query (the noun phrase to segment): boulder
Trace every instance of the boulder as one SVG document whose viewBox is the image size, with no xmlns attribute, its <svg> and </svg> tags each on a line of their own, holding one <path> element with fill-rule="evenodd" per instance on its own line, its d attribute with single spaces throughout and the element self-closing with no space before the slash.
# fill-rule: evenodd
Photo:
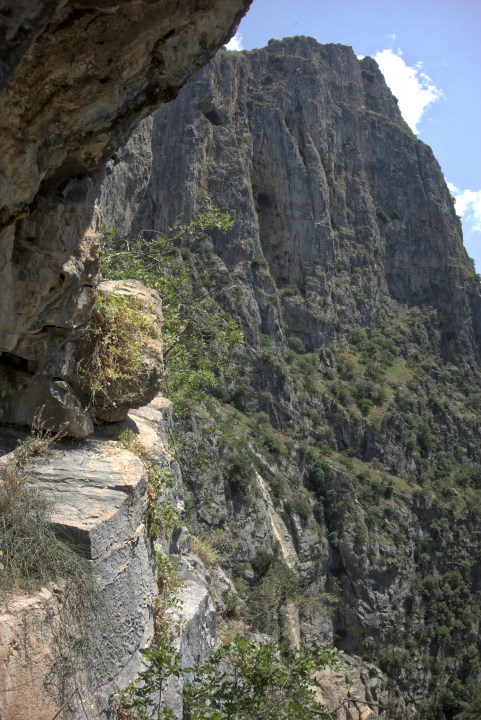
<svg viewBox="0 0 481 720">
<path fill-rule="evenodd" d="M 77 354 L 77 370 L 74 386 L 90 405 L 92 413 L 97 420 L 113 422 L 126 418 L 128 410 L 146 405 L 158 394 L 163 373 L 162 338 L 161 334 L 162 320 L 161 300 L 157 292 L 136 281 L 103 281 L 100 286 L 100 297 L 108 303 L 110 299 L 121 298 L 127 301 L 111 319 L 108 312 L 100 310 L 91 317 L 94 328 L 100 332 L 100 336 L 88 329 L 79 339 Z M 108 322 L 112 323 L 115 345 L 104 343 L 104 339 L 108 333 Z M 128 351 L 135 343 L 137 348 L 131 355 Z M 114 302 L 112 306 L 115 312 L 117 307 Z"/>
</svg>

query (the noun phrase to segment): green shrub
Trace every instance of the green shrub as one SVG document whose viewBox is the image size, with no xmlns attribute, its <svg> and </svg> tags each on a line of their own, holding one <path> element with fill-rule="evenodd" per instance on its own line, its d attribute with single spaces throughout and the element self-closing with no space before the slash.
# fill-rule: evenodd
<svg viewBox="0 0 481 720">
<path fill-rule="evenodd" d="M 226 486 L 231 494 L 246 497 L 251 488 L 255 473 L 255 469 L 252 458 L 252 453 L 246 442 L 242 440 L 236 440 L 232 445 L 229 451 L 223 460 L 224 470 L 224 478 Z"/>
<path fill-rule="evenodd" d="M 306 523 L 312 513 L 312 509 L 307 499 L 304 495 L 299 495 L 295 497 L 285 501 L 285 506 L 287 511 L 291 514 L 297 515 L 299 517 Z"/>
<path fill-rule="evenodd" d="M 258 408 L 258 399 L 256 390 L 251 386 L 248 378 L 239 378 L 231 391 L 232 401 L 233 405 L 240 411 L 248 413 L 254 413 Z"/>
<path fill-rule="evenodd" d="M 182 693 L 188 716 L 201 720 L 221 720 L 226 717 L 238 720 L 252 720 L 257 717 L 266 720 L 310 720 L 314 713 L 322 718 L 324 708 L 315 699 L 314 687 L 319 685 L 313 673 L 327 666 L 334 667 L 338 661 L 338 653 L 330 648 L 316 648 L 310 652 L 302 650 L 288 651 L 273 642 L 260 642 L 238 635 L 232 642 L 214 650 L 209 659 L 204 665 L 196 668 L 193 675 L 187 682 Z"/>
<path fill-rule="evenodd" d="M 164 393 L 176 401 L 182 392 L 187 392 L 191 400 L 195 396 L 203 398 L 220 374 L 228 377 L 232 369 L 231 351 L 242 344 L 242 334 L 239 324 L 224 312 L 216 302 L 199 288 L 194 286 L 193 278 L 196 272 L 188 247 L 214 234 L 225 234 L 231 229 L 233 222 L 228 214 L 220 212 L 206 196 L 201 212 L 188 225 L 177 225 L 169 231 L 169 237 L 156 232 L 144 231 L 133 241 L 125 242 L 115 239 L 114 234 L 104 228 L 102 240 L 102 271 L 104 278 L 119 280 L 135 279 L 156 290 L 162 299 L 163 321 L 164 361 L 166 368 L 163 384 Z"/>
<path fill-rule="evenodd" d="M 137 377 L 142 371 L 142 355 L 153 332 L 152 324 L 145 314 L 141 300 L 137 298 L 105 293 L 97 298 L 94 311 L 79 343 L 81 358 L 77 365 L 78 381 L 95 406 L 95 397 L 100 394 L 108 398 L 127 395 L 130 388 L 136 387 Z"/>
<path fill-rule="evenodd" d="M 259 395 L 259 403 L 262 410 L 267 411 L 272 407 L 273 400 L 273 396 L 271 392 L 267 391 L 262 391 Z"/>
<path fill-rule="evenodd" d="M 275 560 L 275 556 L 265 550 L 259 549 L 256 554 L 254 558 L 251 560 L 251 564 L 256 573 L 261 577 L 265 575 L 270 568 L 272 564 Z"/>
<path fill-rule="evenodd" d="M 254 267 L 267 268 L 268 268 L 268 262 L 262 253 L 258 253 L 256 254 L 255 254 L 252 260 L 252 264 Z"/>
<path fill-rule="evenodd" d="M 320 460 L 314 460 L 308 465 L 306 474 L 305 487 L 315 493 L 318 498 L 323 495 L 325 488 L 325 474 L 323 464 Z"/>
<path fill-rule="evenodd" d="M 191 541 L 190 550 L 199 557 L 206 566 L 206 567 L 211 568 L 219 564 L 221 558 L 220 554 L 208 537 L 193 536 Z"/>
<path fill-rule="evenodd" d="M 283 297 L 292 297 L 300 294 L 300 289 L 295 285 L 288 285 L 283 288 L 281 292 Z"/>
<path fill-rule="evenodd" d="M 305 351 L 305 346 L 301 338 L 295 336 L 291 336 L 288 340 L 288 345 L 291 350 L 298 354 L 303 354 Z"/>
<path fill-rule="evenodd" d="M 382 207 L 378 206 L 376 209 L 376 215 L 382 222 L 387 223 L 391 220 L 390 219 L 386 212 L 384 211 Z"/>
</svg>

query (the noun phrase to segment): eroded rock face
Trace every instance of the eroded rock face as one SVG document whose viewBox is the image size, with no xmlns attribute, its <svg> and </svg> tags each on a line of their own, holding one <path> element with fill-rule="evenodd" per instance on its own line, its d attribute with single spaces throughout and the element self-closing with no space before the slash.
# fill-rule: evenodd
<svg viewBox="0 0 481 720">
<path fill-rule="evenodd" d="M 338 720 L 372 720 L 380 715 L 382 710 L 387 707 L 387 694 L 383 687 L 384 677 L 377 667 L 354 656 L 344 655 L 342 659 L 342 667 L 336 672 L 327 668 L 315 675 L 321 686 L 321 690 L 318 694 L 318 700 L 328 709 L 338 708 L 337 713 Z M 345 703 L 339 707 L 347 697 L 354 698 L 357 702 Z M 362 703 L 364 699 L 368 704 Z"/>
<path fill-rule="evenodd" d="M 15 4 L 14 16 L 5 9 L 2 14 L 7 49 L 13 48 L 10 67 L 3 67 L 2 81 L 4 85 L 0 112 L 2 171 L 0 188 L 2 225 L 26 211 L 37 193 L 40 183 L 50 183 L 54 186 L 77 175 L 85 175 L 108 159 L 141 118 L 160 103 L 172 99 L 191 73 L 207 61 L 219 46 L 230 37 L 249 4 L 243 0 L 205 0 L 173 2 L 161 0 L 156 2 L 105 2 L 99 7 L 98 3 L 66 1 L 62 2 Z"/>
<path fill-rule="evenodd" d="M 272 425 L 295 439 L 301 458 L 289 453 L 264 469 L 261 456 L 267 457 L 260 420 L 252 436 L 261 474 L 272 481 L 270 492 L 280 495 L 277 512 L 290 535 L 298 558 L 297 570 L 308 586 L 308 601 L 299 614 L 302 641 L 337 642 L 343 649 L 382 664 L 383 671 L 403 684 L 391 716 L 405 719 L 424 716 L 419 704 L 432 702 L 432 676 L 419 645 L 410 670 L 396 675 L 388 655 L 392 638 L 412 654 L 413 625 L 422 627 L 421 614 L 409 609 L 420 573 L 417 548 L 428 542 L 439 513 L 426 490 L 407 490 L 405 480 L 414 476 L 417 461 L 410 449 L 409 429 L 400 418 L 403 391 L 416 387 L 400 375 L 389 386 L 397 395 L 381 423 L 356 411 L 350 414 L 329 393 L 331 379 L 346 382 L 349 376 L 337 371 L 331 341 L 342 347 L 353 340 L 356 327 L 377 328 L 400 344 L 403 358 L 417 345 L 421 351 L 410 367 L 422 364 L 424 350 L 435 357 L 434 379 L 448 368 L 446 359 L 475 378 L 481 350 L 481 306 L 479 282 L 462 246 L 459 223 L 443 177 L 430 149 L 414 137 L 404 121 L 375 63 L 367 57 L 360 63 L 349 47 L 319 45 L 310 38 L 292 38 L 249 53 L 221 53 L 185 87 L 171 105 L 160 108 L 154 118 L 151 143 L 134 136 L 126 149 L 138 180 L 152 162 L 149 180 L 133 192 L 122 154 L 103 184 L 100 205 L 107 225 L 126 238 L 146 227 L 164 231 L 180 217 L 188 221 L 200 206 L 205 190 L 222 209 L 231 211 L 235 224 L 227 236 L 214 237 L 198 254 L 198 281 L 242 324 L 255 371 L 245 373 L 257 395 L 251 408 L 239 402 L 239 384 L 230 386 L 230 402 L 247 416 L 259 409 L 268 412 Z M 253 564 L 257 552 L 278 553 L 276 533 L 254 477 L 245 496 L 233 489 L 225 448 L 206 438 L 214 418 L 203 419 L 193 411 L 182 423 L 189 447 L 200 447 L 213 462 L 220 461 L 223 473 L 185 469 L 188 502 L 195 505 L 195 518 L 206 533 L 227 532 L 232 541 L 227 564 L 251 586 L 260 581 Z M 442 439 L 438 448 L 480 462 L 478 402 L 472 416 L 449 415 L 432 406 L 432 432 Z M 355 481 L 387 482 L 386 471 L 399 477 L 394 518 L 387 512 L 384 526 L 372 520 L 382 500 L 368 500 Z M 297 391 L 296 359 L 286 372 L 282 371 L 289 340 L 301 340 L 319 371 L 321 390 L 308 382 Z M 457 541 L 453 553 L 432 546 L 429 572 L 442 575 L 474 554 L 473 545 Z M 310 450 L 320 442 L 347 454 L 336 464 L 321 454 L 322 488 L 312 486 L 306 472 Z M 322 501 L 321 517 L 311 495 L 309 512 L 295 511 L 289 498 L 296 494 L 300 478 Z M 352 672 L 377 702 L 370 680 L 382 681 L 378 669 L 363 667 L 364 681 L 357 670 Z M 473 524 L 468 511 L 451 525 L 453 537 Z M 367 476 L 347 460 L 351 454 L 369 464 Z M 329 707 L 334 706 L 350 684 L 343 679 Z M 418 410 L 408 419 L 413 432 L 418 432 L 421 417 Z M 428 396 L 418 394 L 417 407 L 430 406 Z M 351 706 L 353 718 L 371 711 L 362 705 L 359 713 Z M 287 502 L 277 480 L 285 477 Z M 428 462 L 435 478 L 434 449 Z M 118 215 L 125 198 L 125 224 Z M 423 464 L 429 453 L 419 444 Z M 478 575 L 470 590 L 478 593 Z"/>
<path fill-rule="evenodd" d="M 28 470 L 28 483 L 53 503 L 52 522 L 63 536 L 69 538 L 92 564 L 98 586 L 99 598 L 94 607 L 96 616 L 83 618 L 84 657 L 73 676 L 82 689 L 84 701 L 95 708 L 94 717 L 107 717 L 110 693 L 128 682 L 139 668 L 139 650 L 150 640 L 153 630 L 153 601 L 157 591 L 155 556 L 145 528 L 147 505 L 147 474 L 141 461 L 116 442 L 96 438 L 79 445 L 58 445 L 45 458 L 32 464 Z M 50 683 L 62 682 L 60 663 L 62 623 L 68 622 L 68 616 L 62 616 L 63 588 L 61 584 L 26 601 L 14 602 L 1 620 L 4 652 L 2 666 L 3 689 L 25 685 L 23 673 L 36 674 L 36 698 L 21 687 L 19 692 L 2 694 L 1 705 L 2 717 L 14 720 L 17 706 L 23 704 L 32 712 L 23 716 L 37 717 L 36 711 L 51 711 L 59 697 L 43 683 L 50 677 Z M 67 641 L 73 670 L 78 659 Z M 19 642 L 26 622 L 28 643 Z M 64 680 L 69 688 L 72 678 L 67 672 Z M 31 652 L 36 657 L 34 666 L 30 659 Z"/>
<path fill-rule="evenodd" d="M 90 315 L 99 278 L 99 218 L 95 203 L 98 179 L 96 171 L 125 142 L 136 124 L 160 103 L 172 99 L 191 73 L 210 58 L 234 32 L 250 0 L 198 0 L 194 2 L 105 2 L 101 4 L 63 0 L 38 2 L 5 4 L 0 13 L 0 89 L 0 309 L 0 364 L 9 368 L 8 381 L 18 397 L 27 377 L 22 375 L 17 384 L 12 368 L 39 378 L 69 383 L 72 376 L 76 336 Z M 51 403 L 50 390 L 40 400 Z"/>
</svg>

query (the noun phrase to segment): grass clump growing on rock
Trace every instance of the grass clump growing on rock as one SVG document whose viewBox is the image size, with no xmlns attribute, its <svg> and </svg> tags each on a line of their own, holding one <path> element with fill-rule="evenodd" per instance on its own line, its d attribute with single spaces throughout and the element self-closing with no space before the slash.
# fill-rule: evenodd
<svg viewBox="0 0 481 720">
<path fill-rule="evenodd" d="M 170 540 L 173 533 L 180 525 L 180 512 L 167 497 L 167 493 L 173 486 L 172 474 L 167 470 L 160 468 L 156 459 L 150 455 L 140 439 L 135 433 L 127 429 L 118 435 L 118 441 L 140 459 L 146 470 L 148 478 L 148 495 L 149 499 L 148 518 L 149 537 L 155 540 L 162 532 Z M 162 502 L 158 502 L 162 496 Z"/>
<path fill-rule="evenodd" d="M 145 313 L 140 299 L 107 293 L 99 296 L 96 301 L 95 308 L 85 332 L 82 341 L 84 347 L 77 371 L 81 385 L 89 389 L 93 405 L 98 394 L 108 397 L 126 393 L 129 387 L 136 384 L 136 378 L 142 371 L 142 354 L 152 333 L 152 325 Z"/>
<path fill-rule="evenodd" d="M 52 436 L 37 428 L 32 435 L 18 445 L 17 449 L 0 465 L 0 553 L 2 557 L 2 567 L 0 571 L 0 587 L 4 592 L 33 591 L 52 581 L 62 578 L 72 579 L 77 587 L 91 577 L 91 569 L 89 563 L 75 552 L 72 546 L 58 538 L 50 521 L 52 507 L 48 499 L 27 483 L 29 465 L 37 458 L 45 456 L 53 442 L 59 438 L 59 434 Z"/>
</svg>

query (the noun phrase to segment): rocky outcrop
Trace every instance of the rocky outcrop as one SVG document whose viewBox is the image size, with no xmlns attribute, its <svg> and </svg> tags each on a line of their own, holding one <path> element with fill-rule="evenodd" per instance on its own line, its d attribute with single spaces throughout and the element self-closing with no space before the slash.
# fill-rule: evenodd
<svg viewBox="0 0 481 720">
<path fill-rule="evenodd" d="M 0 713 L 5 720 L 16 720 L 20 717 L 51 718 L 64 702 L 70 698 L 64 713 L 73 720 L 81 720 L 85 706 L 91 719 L 112 717 L 112 692 L 126 687 L 140 669 L 140 650 L 153 639 L 155 601 L 157 594 L 157 566 L 153 545 L 147 534 L 147 474 L 143 462 L 120 443 L 112 440 L 112 426 L 77 444 L 65 441 L 53 447 L 45 457 L 31 463 L 27 469 L 28 483 L 43 498 L 48 498 L 53 505 L 52 521 L 59 535 L 73 544 L 93 567 L 96 599 L 85 600 L 87 610 L 83 611 L 81 601 L 67 607 L 68 588 L 60 582 L 28 597 L 9 596 L 0 616 L 1 650 L 0 659 Z M 214 609 L 210 595 L 210 577 L 200 561 L 187 554 L 180 573 L 185 583 L 183 594 L 183 612 L 185 627 L 179 639 L 179 648 L 184 664 L 203 661 L 216 640 Z M 182 505 L 178 466 L 169 448 L 172 430 L 170 401 L 159 395 L 150 405 L 131 414 L 121 427 L 134 433 L 148 455 L 158 463 L 158 468 L 172 474 L 171 501 Z M 3 449 L 8 450 L 15 439 L 13 435 Z"/>
<path fill-rule="evenodd" d="M 57 186 L 75 176 L 87 174 L 107 160 L 132 130 L 141 118 L 162 102 L 171 100 L 192 72 L 206 62 L 233 33 L 249 3 L 241 0 L 226 2 L 204 0 L 195 3 L 141 2 L 108 2 L 99 7 L 93 3 L 60 2 L 20 4 L 13 3 L 2 11 L 4 41 L 1 54 L 11 53 L 2 69 L 1 85 L 3 89 L 1 107 L 2 149 L 1 220 L 3 225 L 25 213 L 36 195 L 40 184 Z"/>
<path fill-rule="evenodd" d="M 107 717 L 111 692 L 126 685 L 135 675 L 140 663 L 139 650 L 150 641 L 153 631 L 153 601 L 157 593 L 155 556 L 146 532 L 147 492 L 147 474 L 142 462 L 117 442 L 95 438 L 80 445 L 63 444 L 53 448 L 45 459 L 32 463 L 28 469 L 28 484 L 53 504 L 52 521 L 60 536 L 69 540 L 92 564 L 98 597 L 95 603 L 87 606 L 96 616 L 82 617 L 82 605 L 70 609 L 81 623 L 81 632 L 68 612 L 63 614 L 65 588 L 60 585 L 27 600 L 10 602 L 2 623 L 3 666 L 2 671 L 2 717 L 14 719 L 19 703 L 31 708 L 31 717 L 45 705 L 47 711 L 78 686 L 84 702 L 95 709 L 95 717 Z M 33 687 L 23 681 L 26 667 L 35 680 Z M 62 635 L 70 624 L 72 634 L 70 640 Z M 79 657 L 75 643 L 81 641 L 82 649 Z M 28 643 L 21 642 L 21 635 L 26 632 Z M 33 652 L 36 658 L 34 667 L 29 659 Z M 12 694 L 9 689 L 17 686 L 21 688 Z"/>
<path fill-rule="evenodd" d="M 97 171 L 127 139 L 138 122 L 160 103 L 171 100 L 192 72 L 208 60 L 233 33 L 249 4 L 248 0 L 200 0 L 196 2 L 121 2 L 96 4 L 61 0 L 55 2 L 7 3 L 0 15 L 1 58 L 0 139 L 0 308 L 0 365 L 21 369 L 26 374 L 10 387 L 17 396 L 28 393 L 29 380 L 34 380 L 36 403 L 53 403 L 60 392 L 68 397 L 58 404 L 66 408 L 62 421 L 71 423 L 70 407 L 75 403 L 70 386 L 78 330 L 86 324 L 94 302 L 98 277 L 100 223 L 95 207 Z M 84 435 L 90 430 L 86 425 L 71 429 L 77 434 Z M 51 381 L 65 384 L 52 388 Z"/>
<path fill-rule="evenodd" d="M 372 720 L 376 717 L 382 716 L 382 711 L 387 708 L 387 693 L 383 689 L 384 678 L 376 666 L 364 662 L 359 658 L 351 656 L 342 656 L 342 667 L 336 672 L 328 668 L 315 675 L 321 686 L 318 698 L 328 709 L 338 708 L 337 713 L 338 720 Z M 343 702 L 349 697 L 354 698 L 357 702 Z M 364 699 L 368 704 L 363 703 Z"/>
<path fill-rule="evenodd" d="M 94 327 L 98 314 L 98 326 L 82 335 L 77 345 L 77 360 L 74 386 L 97 420 L 115 422 L 125 418 L 129 410 L 147 405 L 159 393 L 163 374 L 162 333 L 162 307 L 158 293 L 136 281 L 103 281 L 99 287 L 100 302 L 105 306 L 103 311 L 98 310 L 92 317 Z M 103 341 L 108 332 L 108 323 L 113 324 L 111 331 L 125 333 L 117 336 L 115 346 L 104 348 Z M 102 360 L 110 366 L 104 377 L 100 378 Z M 127 351 L 136 348 L 130 356 Z M 100 341 L 102 350 L 97 349 Z M 124 346 L 120 345 L 122 337 Z"/>
</svg>

